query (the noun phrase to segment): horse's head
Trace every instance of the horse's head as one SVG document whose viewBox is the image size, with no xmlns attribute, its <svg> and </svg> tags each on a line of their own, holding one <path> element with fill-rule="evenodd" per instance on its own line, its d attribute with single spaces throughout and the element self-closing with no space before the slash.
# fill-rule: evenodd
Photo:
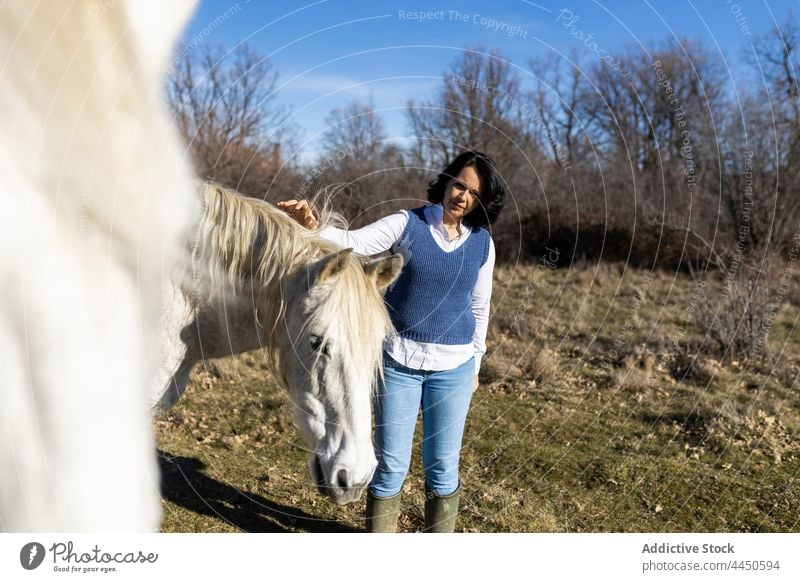
<svg viewBox="0 0 800 582">
<path fill-rule="evenodd" d="M 363 266 L 348 249 L 332 253 L 287 278 L 282 289 L 286 310 L 280 330 L 279 367 L 295 406 L 295 418 L 312 451 L 309 465 L 312 478 L 320 491 L 340 504 L 356 501 L 371 479 L 376 463 L 371 434 L 371 395 L 381 363 L 382 341 L 392 327 L 381 293 L 399 275 L 403 260 L 398 256 L 376 260 Z"/>
</svg>

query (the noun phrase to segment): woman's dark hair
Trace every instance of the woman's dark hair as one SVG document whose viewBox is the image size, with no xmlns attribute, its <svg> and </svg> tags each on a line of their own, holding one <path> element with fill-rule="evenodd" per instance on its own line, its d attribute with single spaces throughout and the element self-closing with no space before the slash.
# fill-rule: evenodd
<svg viewBox="0 0 800 582">
<path fill-rule="evenodd" d="M 453 159 L 437 178 L 429 183 L 428 200 L 434 203 L 442 203 L 447 184 L 466 167 L 474 167 L 482 182 L 478 204 L 463 220 L 464 224 L 473 227 L 484 227 L 495 223 L 502 208 L 505 192 L 500 175 L 492 159 L 482 152 L 467 150 Z"/>
</svg>

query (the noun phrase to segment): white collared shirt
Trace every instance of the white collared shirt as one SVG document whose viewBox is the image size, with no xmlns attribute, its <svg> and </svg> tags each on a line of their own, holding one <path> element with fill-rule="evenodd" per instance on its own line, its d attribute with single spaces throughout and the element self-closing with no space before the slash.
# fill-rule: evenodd
<svg viewBox="0 0 800 582">
<path fill-rule="evenodd" d="M 406 366 L 415 369 L 435 371 L 451 369 L 460 365 L 475 355 L 475 375 L 479 370 L 482 357 L 486 350 L 485 344 L 492 288 L 492 276 L 495 260 L 494 242 L 490 238 L 488 258 L 479 271 L 477 281 L 472 293 L 471 307 L 475 320 L 475 331 L 472 344 L 448 345 L 415 341 L 396 335 L 387 336 L 383 347 L 393 359 Z M 396 213 L 356 230 L 350 231 L 327 226 L 318 231 L 321 237 L 363 255 L 373 255 L 389 250 L 400 238 L 408 222 L 408 210 L 401 210 Z M 449 253 L 462 245 L 473 230 L 462 222 L 460 226 L 462 235 L 451 240 L 443 221 L 443 207 L 439 204 L 430 204 L 423 209 L 433 237 L 440 248 Z"/>
</svg>

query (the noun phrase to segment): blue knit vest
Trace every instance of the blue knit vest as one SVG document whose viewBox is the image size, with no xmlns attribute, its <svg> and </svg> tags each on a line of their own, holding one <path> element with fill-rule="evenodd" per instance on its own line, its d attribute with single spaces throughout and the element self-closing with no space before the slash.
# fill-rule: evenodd
<svg viewBox="0 0 800 582">
<path fill-rule="evenodd" d="M 475 321 L 471 306 L 471 299 L 480 269 L 488 257 L 490 237 L 486 229 L 473 228 L 466 241 L 453 251 L 447 252 L 441 249 L 434 239 L 425 218 L 424 207 L 409 211 L 407 224 L 393 251 L 402 255 L 406 262 L 399 277 L 386 293 L 385 301 L 396 330 L 400 336 L 414 341 L 450 345 L 460 345 L 472 343 L 475 330 Z"/>
</svg>

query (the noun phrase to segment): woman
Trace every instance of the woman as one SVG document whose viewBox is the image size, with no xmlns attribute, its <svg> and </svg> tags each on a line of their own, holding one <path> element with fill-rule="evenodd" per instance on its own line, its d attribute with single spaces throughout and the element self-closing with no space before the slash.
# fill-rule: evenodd
<svg viewBox="0 0 800 582">
<path fill-rule="evenodd" d="M 347 231 L 327 226 L 320 230 L 320 236 L 368 256 L 388 250 L 401 254 L 405 261 L 402 273 L 384 297 L 398 335 L 386 338 L 384 346 L 384 376 L 375 395 L 375 444 L 378 466 L 367 491 L 367 531 L 395 532 L 400 506 L 400 493 L 410 465 L 413 436 L 420 404 L 423 412 L 423 434 L 422 453 L 426 479 L 425 531 L 450 532 L 454 530 L 460 491 L 458 468 L 463 431 L 472 393 L 478 386 L 478 373 L 485 348 L 495 252 L 487 227 L 495 222 L 503 205 L 504 189 L 493 161 L 483 153 L 468 150 L 454 159 L 429 185 L 428 199 L 432 204 L 408 211 L 403 210 L 355 231 Z M 277 204 L 309 229 L 318 227 L 307 201 L 291 200 Z"/>
</svg>

